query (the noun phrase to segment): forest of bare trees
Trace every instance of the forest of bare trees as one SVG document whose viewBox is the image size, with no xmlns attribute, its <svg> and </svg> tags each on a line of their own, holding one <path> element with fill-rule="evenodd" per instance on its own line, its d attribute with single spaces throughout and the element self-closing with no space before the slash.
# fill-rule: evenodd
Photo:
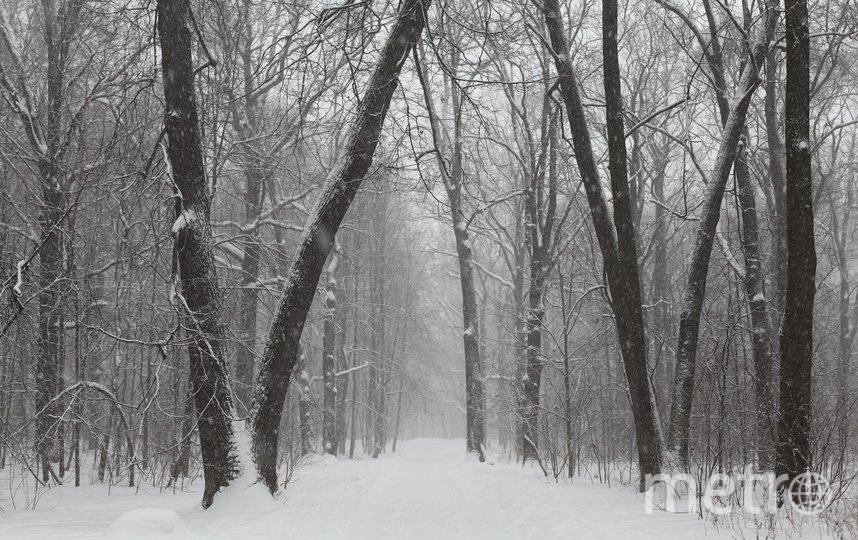
<svg viewBox="0 0 858 540">
<path fill-rule="evenodd" d="M 198 481 L 205 508 L 229 485 L 260 482 L 273 494 L 284 488 L 307 455 L 378 459 L 417 437 L 458 438 L 475 461 L 517 461 L 555 480 L 580 476 L 648 489 L 657 474 L 769 470 L 792 479 L 806 471 L 820 472 L 843 497 L 856 475 L 855 337 L 858 330 L 856 179 L 858 172 L 858 73 L 853 73 L 858 12 L 849 0 L 605 0 L 601 2 L 556 0 L 345 2 L 238 0 L 197 1 L 4 0 L 0 6 L 0 329 L 0 469 L 38 489 L 91 483 L 179 488 Z"/>
</svg>

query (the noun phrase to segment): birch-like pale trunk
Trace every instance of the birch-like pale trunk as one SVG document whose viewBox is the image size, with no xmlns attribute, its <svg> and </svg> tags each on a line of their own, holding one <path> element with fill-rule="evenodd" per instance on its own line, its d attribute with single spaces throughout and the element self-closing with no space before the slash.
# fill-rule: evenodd
<svg viewBox="0 0 858 540">
<path fill-rule="evenodd" d="M 339 253 L 334 252 L 330 258 L 326 271 L 327 277 L 325 289 L 324 310 L 322 360 L 323 403 L 322 414 L 323 425 L 322 436 L 323 451 L 336 456 L 339 442 L 337 416 L 337 399 L 338 387 L 336 374 L 337 366 L 336 358 L 337 354 L 338 335 L 337 322 L 339 286 L 337 280 L 337 271 L 339 260 Z"/>
</svg>

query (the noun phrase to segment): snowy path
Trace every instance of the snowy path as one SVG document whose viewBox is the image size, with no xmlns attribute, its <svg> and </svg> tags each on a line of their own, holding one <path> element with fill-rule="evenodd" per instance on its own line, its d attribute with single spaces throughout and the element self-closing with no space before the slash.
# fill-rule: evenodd
<svg viewBox="0 0 858 540">
<path fill-rule="evenodd" d="M 713 525 L 690 516 L 660 513 L 645 515 L 642 497 L 626 487 L 609 488 L 578 478 L 573 485 L 553 483 L 533 469 L 507 464 L 490 465 L 465 461 L 462 441 L 424 439 L 402 443 L 398 452 L 378 460 L 323 460 L 300 468 L 282 499 L 275 501 L 254 491 L 245 493 L 233 491 L 219 497 L 212 509 L 205 511 L 198 508 L 199 493 L 159 493 L 157 489 L 114 488 L 109 496 L 105 486 L 61 487 L 44 495 L 36 511 L 0 512 L 0 539 L 51 539 L 104 538 L 112 522 L 124 512 L 139 508 L 167 508 L 176 510 L 190 533 L 166 535 L 138 534 L 135 538 L 231 539 L 250 540 L 273 538 L 306 539 L 540 539 L 563 538 L 615 540 L 721 538 L 737 538 L 743 535 L 729 527 L 716 530 Z M 0 504 L 5 508 L 4 493 L 0 490 Z M 116 537 L 131 538 L 128 532 Z"/>
<path fill-rule="evenodd" d="M 451 453 L 443 446 L 412 447 L 407 459 L 395 460 L 361 499 L 361 503 L 352 507 L 348 514 L 348 532 L 355 538 L 515 538 L 513 525 L 500 509 L 488 503 L 478 487 L 461 474 L 462 467 L 451 467 L 451 462 L 462 461 L 462 453 L 458 448 Z"/>
</svg>

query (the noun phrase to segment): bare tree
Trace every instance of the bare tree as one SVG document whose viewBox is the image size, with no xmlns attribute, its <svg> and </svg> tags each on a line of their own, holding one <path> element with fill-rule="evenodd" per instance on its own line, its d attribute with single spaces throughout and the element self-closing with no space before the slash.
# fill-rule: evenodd
<svg viewBox="0 0 858 540">
<path fill-rule="evenodd" d="M 452 133 L 436 115 L 436 108 L 418 52 L 414 50 L 414 57 L 428 115 L 439 173 L 446 192 L 456 246 L 462 301 L 463 344 L 465 360 L 466 426 L 466 450 L 478 455 L 480 461 L 484 461 L 485 424 L 483 364 L 480 346 L 480 325 L 478 304 L 473 264 L 473 242 L 469 228 L 471 221 L 465 210 L 465 177 L 463 167 L 463 117 L 464 97 L 457 81 L 460 59 L 458 48 L 453 48 L 445 76 L 451 89 Z M 445 155 L 444 150 L 449 154 L 449 166 Z"/>
<path fill-rule="evenodd" d="M 366 90 L 359 110 L 354 120 L 342 163 L 324 189 L 306 226 L 273 322 L 254 388 L 252 451 L 260 479 L 273 493 L 277 488 L 277 444 L 281 414 L 307 313 L 326 259 L 333 246 L 335 234 L 371 164 L 385 117 L 398 82 L 399 73 L 408 53 L 417 41 L 423 29 L 425 4 L 415 0 L 407 0 L 401 7 L 395 24 L 388 38 Z"/>
<path fill-rule="evenodd" d="M 340 254 L 335 251 L 331 256 L 326 271 L 327 277 L 325 286 L 322 360 L 323 392 L 323 424 L 322 443 L 324 452 L 337 455 L 339 441 L 337 415 L 337 407 L 339 388 L 336 373 L 337 368 L 338 332 L 338 323 L 342 323 L 342 319 L 337 316 L 341 309 L 337 305 L 337 294 L 340 289 L 337 278 L 337 273 Z"/>
<path fill-rule="evenodd" d="M 777 2 L 769 1 L 766 5 L 764 23 L 753 45 L 749 45 L 748 54 L 736 93 L 738 97 L 723 120 L 724 129 L 713 170 L 707 184 L 704 204 L 692 254 L 682 306 L 675 366 L 674 386 L 668 437 L 668 448 L 674 461 L 683 469 L 688 466 L 688 443 L 693 395 L 695 366 L 700 322 L 712 249 L 720 216 L 721 204 L 729 176 L 739 150 L 739 141 L 745 128 L 745 119 L 754 91 L 760 82 L 759 73 L 773 38 L 778 16 Z M 754 279 L 748 283 L 754 289 L 759 289 L 758 255 L 754 255 L 753 248 L 749 256 Z M 713 76 L 718 81 L 723 81 L 723 65 L 717 57 L 710 63 Z M 756 293 L 750 299 L 755 319 L 759 323 L 760 300 Z M 750 202 L 745 196 L 746 224 L 755 210 L 749 207 Z M 722 90 L 716 93 L 720 104 L 726 104 L 726 92 Z M 682 17 L 688 17 L 669 3 L 661 2 Z M 705 52 L 712 46 L 700 37 Z M 716 82 L 716 88 L 726 89 L 726 83 Z M 716 46 L 712 54 L 720 52 L 720 46 Z M 757 335 L 765 339 L 765 333 Z"/>
<path fill-rule="evenodd" d="M 786 221 L 788 244 L 786 305 L 780 338 L 781 368 L 780 391 L 780 418 L 778 426 L 777 459 L 776 472 L 789 475 L 790 480 L 809 469 L 812 463 L 811 446 L 811 388 L 813 349 L 813 309 L 815 292 L 816 258 L 814 232 L 813 188 L 811 172 L 810 121 L 810 42 L 808 22 L 808 6 L 806 0 L 786 0 L 786 74 L 785 107 L 786 191 Z"/>
<path fill-rule="evenodd" d="M 644 489 L 646 476 L 657 474 L 661 471 L 662 438 L 657 411 L 651 391 L 646 359 L 647 353 L 638 270 L 636 241 L 627 186 L 612 167 L 611 185 L 614 196 L 613 224 L 610 211 L 604 198 L 576 77 L 569 55 L 569 47 L 558 1 L 548 0 L 541 5 L 549 36 L 569 124 L 577 163 L 584 185 L 609 287 L 626 377 L 628 382 L 639 458 L 640 488 Z M 603 8 L 603 52 L 605 56 L 605 81 L 607 93 L 616 92 L 613 107 L 623 107 L 616 99 L 619 95 L 619 74 L 612 66 L 619 65 L 614 57 L 616 34 L 616 9 L 614 3 Z M 616 149 L 618 135 L 620 143 L 624 141 L 624 128 L 614 125 L 609 138 Z M 608 110 L 608 117 L 619 112 L 619 120 L 622 125 L 621 112 Z M 619 159 L 619 153 L 611 159 Z"/>
<path fill-rule="evenodd" d="M 176 188 L 176 220 L 172 230 L 175 237 L 175 261 L 182 292 L 176 291 L 181 301 L 184 324 L 190 338 L 189 348 L 191 384 L 196 406 L 205 479 L 203 507 L 210 506 L 216 493 L 236 478 L 242 465 L 239 461 L 232 422 L 234 411 L 224 345 L 224 329 L 220 321 L 219 308 L 222 298 L 218 287 L 210 222 L 210 201 L 203 159 L 194 86 L 194 69 L 191 52 L 193 41 L 189 3 L 159 0 L 157 7 L 165 101 L 165 126 L 171 178 Z"/>
</svg>

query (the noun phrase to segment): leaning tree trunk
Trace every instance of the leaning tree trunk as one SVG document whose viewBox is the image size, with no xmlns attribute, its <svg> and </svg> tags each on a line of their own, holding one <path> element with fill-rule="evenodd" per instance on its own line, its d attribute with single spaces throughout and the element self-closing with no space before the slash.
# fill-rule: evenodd
<svg viewBox="0 0 858 540">
<path fill-rule="evenodd" d="M 775 426 L 773 386 L 773 364 L 771 352 L 770 325 L 759 244 L 759 231 L 756 210 L 755 192 L 747 157 L 746 144 L 739 144 L 733 166 L 737 187 L 742 234 L 742 245 L 746 272 L 740 276 L 744 283 L 751 319 L 751 337 L 754 360 L 755 383 L 758 417 L 757 442 L 760 467 L 765 470 L 772 468 L 775 433 Z M 726 84 L 723 51 L 719 37 L 716 19 L 709 0 L 704 0 L 703 4 L 706 11 L 710 34 L 709 42 L 704 41 L 701 34 L 697 33 L 700 46 L 704 51 L 713 81 L 714 92 L 722 126 L 726 126 L 729 120 L 730 110 L 728 90 Z M 775 67 L 769 64 L 772 52 L 766 53 L 767 71 Z M 746 143 L 750 140 L 746 125 L 742 134 Z M 750 32 L 750 22 L 745 29 Z M 771 80 L 771 73 L 766 81 Z"/>
<path fill-rule="evenodd" d="M 613 305 L 616 313 L 617 327 L 623 353 L 624 365 L 631 395 L 639 450 L 639 465 L 642 478 L 640 485 L 643 489 L 646 474 L 660 473 L 662 443 L 657 409 L 650 388 L 647 360 L 647 343 L 644 330 L 633 208 L 629 187 L 621 89 L 621 75 L 618 56 L 617 0 L 607 0 L 603 5 L 603 51 L 607 130 L 609 150 L 609 167 L 613 200 L 617 247 L 615 262 L 620 266 L 608 271 Z M 612 278 L 611 273 L 622 274 Z"/>
<path fill-rule="evenodd" d="M 746 63 L 739 83 L 738 99 L 729 110 L 712 175 L 707 184 L 704 203 L 688 273 L 680 318 L 679 333 L 674 374 L 674 384 L 668 438 L 668 447 L 672 459 L 683 469 L 687 468 L 691 410 L 693 398 L 694 376 L 701 314 L 705 294 L 710 259 L 726 185 L 739 148 L 739 141 L 744 129 L 745 120 L 753 93 L 759 83 L 759 73 L 775 31 L 778 15 L 777 0 L 770 0 L 767 6 L 765 27 L 753 47 L 751 59 Z M 721 68 L 714 68 L 713 72 L 718 72 Z"/>
<path fill-rule="evenodd" d="M 218 308 L 222 299 L 218 287 L 210 224 L 210 202 L 203 160 L 195 94 L 189 3 L 159 0 L 157 5 L 158 29 L 161 45 L 163 81 L 165 98 L 165 125 L 172 176 L 179 193 L 173 230 L 181 289 L 182 317 L 190 339 L 189 350 L 192 389 L 196 405 L 205 482 L 202 505 L 211 506 L 215 494 L 238 476 L 241 466 L 237 452 L 231 420 L 234 416 L 232 397 L 225 358 L 224 331 L 219 318 Z"/>
<path fill-rule="evenodd" d="M 780 418 L 778 429 L 776 472 L 788 475 L 790 480 L 811 467 L 811 392 L 813 337 L 813 308 L 815 293 L 816 258 L 814 236 L 809 117 L 810 99 L 808 10 L 806 0 L 786 0 L 786 79 L 785 102 L 786 195 L 787 250 L 787 286 L 784 319 L 780 337 L 781 349 Z"/>
<path fill-rule="evenodd" d="M 386 114 L 398 82 L 399 73 L 408 53 L 418 40 L 424 25 L 424 14 L 428 1 L 406 0 L 402 6 L 396 23 L 385 44 L 356 116 L 342 164 L 325 188 L 308 222 L 289 274 L 290 280 L 284 290 L 274 318 L 254 389 L 254 403 L 252 449 L 259 478 L 273 493 L 277 488 L 277 444 L 283 405 L 294 365 L 301 333 L 326 259 L 333 245 L 334 236 L 372 162 Z"/>
<path fill-rule="evenodd" d="M 611 224 L 611 214 L 604 197 L 577 80 L 569 56 L 569 48 L 558 0 L 545 0 L 543 4 L 544 16 L 552 47 L 556 53 L 555 63 L 569 123 L 577 165 L 582 178 L 612 297 L 612 307 L 615 315 L 618 338 L 629 388 L 638 452 L 642 489 L 647 476 L 659 474 L 661 469 L 661 435 L 658 417 L 649 381 L 647 362 L 647 347 L 644 328 L 635 240 L 627 185 L 623 188 L 620 176 L 612 182 L 612 189 L 620 189 L 614 194 L 619 216 Z M 607 3 L 609 13 L 603 17 L 610 27 L 604 31 L 606 40 L 616 40 L 616 4 Z M 606 89 L 618 93 L 618 81 L 606 83 Z M 604 46 L 607 58 L 617 45 L 605 42 Z M 606 78 L 614 77 L 617 66 L 606 70 Z M 625 235 L 620 245 L 617 238 L 618 229 Z M 615 132 L 608 140 L 618 137 Z"/>
</svg>

